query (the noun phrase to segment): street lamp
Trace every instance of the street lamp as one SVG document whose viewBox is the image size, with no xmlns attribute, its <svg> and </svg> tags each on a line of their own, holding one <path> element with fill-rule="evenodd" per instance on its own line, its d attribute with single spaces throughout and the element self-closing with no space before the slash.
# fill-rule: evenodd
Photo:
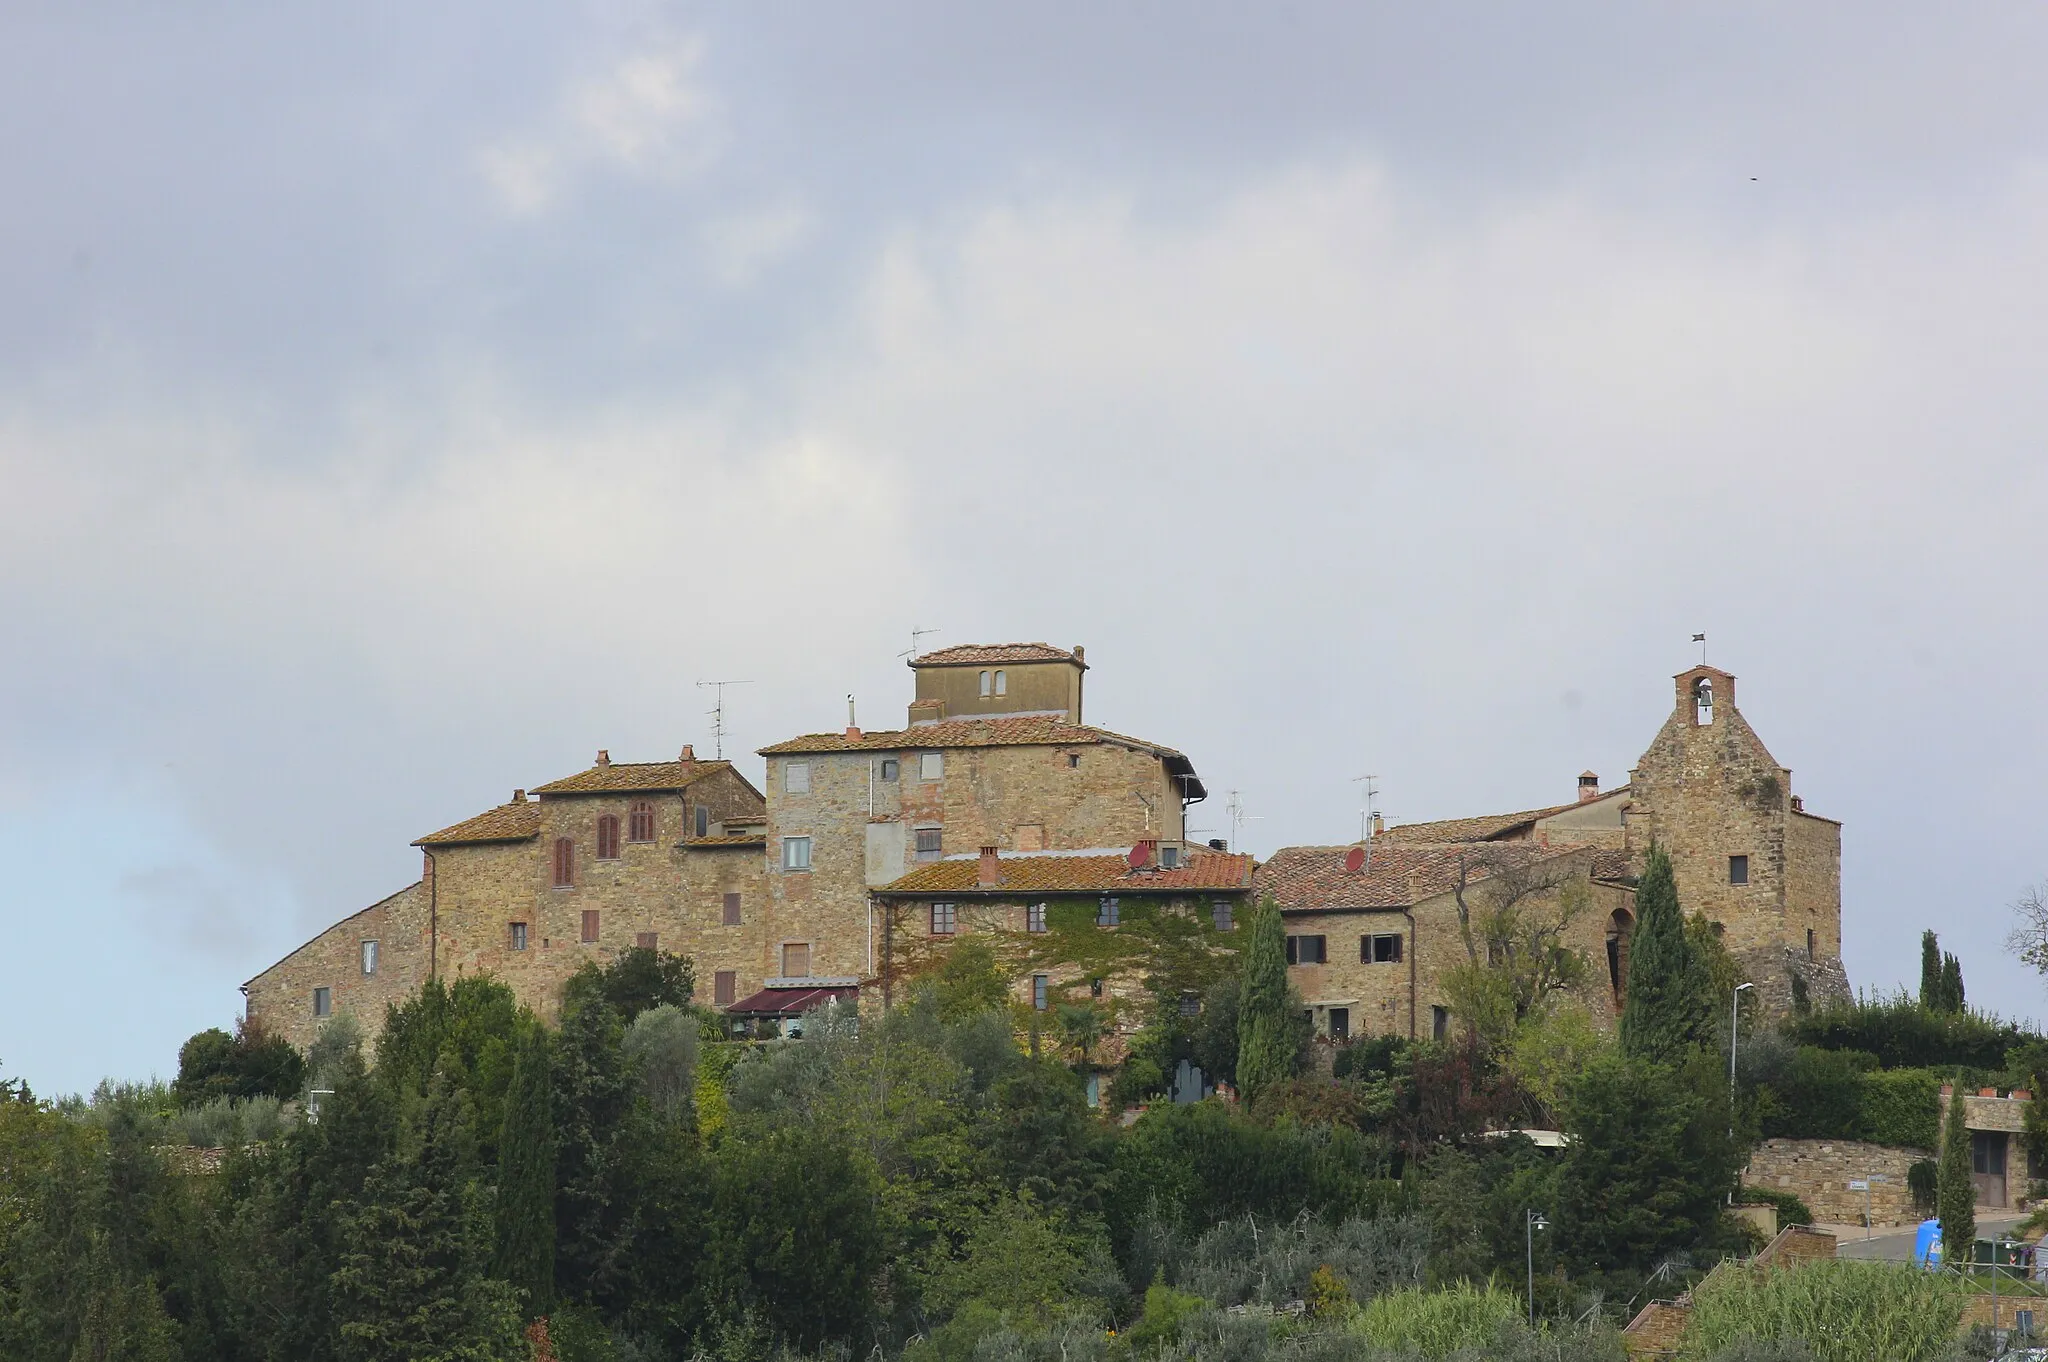
<svg viewBox="0 0 2048 1362">
<path fill-rule="evenodd" d="M 1527 1259 L 1528 1316 L 1530 1328 L 1534 1328 L 1533 1260 L 1533 1235 L 1536 1230 L 1549 1228 L 1549 1222 L 1541 1213 L 1533 1209 L 1525 1209 L 1525 1232 Z"/>
<path fill-rule="evenodd" d="M 1739 1005 L 1741 992 L 1753 988 L 1755 983 L 1746 982 L 1737 985 L 1731 996 L 1731 1038 L 1729 1068 L 1730 1111 L 1729 1138 L 1733 1139 L 1733 1120 L 1736 1098 L 1736 1052 L 1738 1040 Z"/>
</svg>

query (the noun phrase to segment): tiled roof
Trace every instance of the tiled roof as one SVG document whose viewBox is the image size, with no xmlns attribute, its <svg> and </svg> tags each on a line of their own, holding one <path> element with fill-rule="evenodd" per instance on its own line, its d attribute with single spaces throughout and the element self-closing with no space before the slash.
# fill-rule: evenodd
<svg viewBox="0 0 2048 1362">
<path fill-rule="evenodd" d="M 1618 848 L 1599 848 L 1594 850 L 1591 874 L 1593 879 L 1610 881 L 1623 880 L 1633 881 L 1635 877 L 1633 866 L 1628 851 Z"/>
<path fill-rule="evenodd" d="M 764 846 L 766 839 L 764 834 L 732 834 L 720 836 L 690 837 L 684 839 L 683 845 L 692 848 L 718 848 L 729 847 Z"/>
<path fill-rule="evenodd" d="M 716 760 L 646 763 L 614 763 L 594 766 L 580 773 L 536 788 L 534 793 L 544 795 L 644 791 L 682 790 L 695 781 L 730 767 L 730 763 Z"/>
<path fill-rule="evenodd" d="M 1073 724 L 1058 715 L 1034 714 L 946 720 L 899 730 L 864 732 L 853 738 L 837 732 L 805 735 L 759 749 L 762 755 L 840 751 L 963 748 L 1033 745 L 1068 746 L 1111 743 L 1168 757 L 1183 756 L 1172 748 L 1092 727 Z"/>
<path fill-rule="evenodd" d="M 1402 825 L 1387 828 L 1381 836 L 1399 841 L 1413 843 L 1453 843 L 1489 841 L 1534 823 L 1538 819 L 1577 808 L 1577 800 L 1571 803 L 1525 811 Z"/>
<path fill-rule="evenodd" d="M 1085 668 L 1086 664 L 1073 653 L 1041 642 L 1025 643 L 956 645 L 925 654 L 907 664 L 914 668 L 929 666 L 1020 663 L 1050 661 L 1075 663 Z"/>
<path fill-rule="evenodd" d="M 1458 882 L 1461 857 L 1466 861 L 1468 885 L 1491 877 L 1498 868 L 1569 854 L 1572 848 L 1550 848 L 1515 842 L 1481 849 L 1466 846 L 1400 846 L 1375 838 L 1368 867 L 1354 874 L 1344 867 L 1351 846 L 1310 846 L 1282 848 L 1259 867 L 1252 884 L 1259 896 L 1272 896 L 1283 910 L 1335 908 L 1400 908 L 1452 890 Z"/>
<path fill-rule="evenodd" d="M 417 839 L 412 845 L 424 846 L 521 841 L 536 836 L 541 827 L 541 811 L 539 802 L 529 800 L 499 806 L 467 820 Z"/>
<path fill-rule="evenodd" d="M 1241 891 L 1251 888 L 1255 861 L 1248 855 L 1207 852 L 1192 852 L 1183 867 L 1132 872 L 1126 853 L 1112 851 L 1101 854 L 1031 853 L 1002 854 L 999 858 L 999 883 L 991 889 L 979 885 L 979 856 L 928 863 L 874 892 L 883 894 L 922 895 L 985 893 L 1020 894 L 1069 892 L 1114 894 L 1156 892 Z"/>
</svg>

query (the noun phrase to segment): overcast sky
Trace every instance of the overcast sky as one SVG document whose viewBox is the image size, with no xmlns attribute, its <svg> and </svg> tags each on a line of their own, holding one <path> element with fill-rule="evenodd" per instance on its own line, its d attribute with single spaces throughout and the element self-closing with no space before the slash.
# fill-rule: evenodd
<svg viewBox="0 0 2048 1362">
<path fill-rule="evenodd" d="M 1843 820 L 1846 964 L 1861 988 L 1914 983 L 1923 927 L 1961 955 L 1972 1002 L 2039 1017 L 2048 992 L 2000 948 L 2012 898 L 2048 873 L 2042 540 L 2048 419 L 2048 12 L 2032 6 L 1065 4 L 750 4 L 6 6 L 0 18 L 0 907 L 0 1069 L 49 1092 L 172 1071 L 183 1038 L 239 1015 L 238 985 L 316 931 L 417 877 L 412 839 L 589 763 L 711 750 L 706 679 L 731 678 L 729 754 L 842 723 L 848 691 L 869 728 L 901 722 L 912 626 L 940 628 L 925 645 L 1017 639 L 1088 646 L 1090 720 L 1187 750 L 1214 793 L 1191 823 L 1229 836 L 1228 791 L 1241 791 L 1249 849 L 1354 837 L 1364 772 L 1395 822 L 1566 801 L 1585 767 L 1618 784 L 1663 720 L 1699 630 L 1808 809 Z"/>
</svg>

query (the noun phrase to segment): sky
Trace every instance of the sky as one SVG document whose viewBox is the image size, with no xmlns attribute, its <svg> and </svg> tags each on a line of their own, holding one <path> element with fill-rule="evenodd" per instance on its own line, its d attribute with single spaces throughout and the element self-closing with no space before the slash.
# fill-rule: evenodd
<svg viewBox="0 0 2048 1362">
<path fill-rule="evenodd" d="M 1187 751 L 1213 793 L 1190 824 L 1254 850 L 1354 838 L 1364 773 L 1392 822 L 1566 802 L 1582 768 L 1618 785 L 1664 719 L 1698 631 L 1809 810 L 1843 820 L 1845 964 L 1862 989 L 1915 985 L 1922 929 L 1961 956 L 1972 1002 L 2018 1017 L 2048 1016 L 2048 987 L 2002 948 L 2014 897 L 2048 876 L 2043 551 L 2048 415 L 2048 11 L 2029 6 L 1158 3 L 555 4 L 67 6 L 26 1 L 0 11 L 0 841 L 1 1070 L 49 1093 L 172 1072 L 184 1037 L 240 1015 L 239 985 L 315 932 L 417 877 L 416 837 L 590 764 L 713 749 L 708 680 L 727 679 L 728 756 L 803 732 L 901 722 L 907 647 L 1019 639 L 1088 647 L 1088 719 Z"/>
</svg>

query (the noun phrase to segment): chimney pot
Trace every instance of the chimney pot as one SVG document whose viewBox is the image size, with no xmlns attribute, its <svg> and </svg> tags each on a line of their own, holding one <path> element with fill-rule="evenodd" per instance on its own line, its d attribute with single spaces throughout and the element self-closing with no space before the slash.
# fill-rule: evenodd
<svg viewBox="0 0 2048 1362">
<path fill-rule="evenodd" d="M 693 763 L 695 759 L 693 745 L 685 743 L 682 747 L 679 760 L 684 763 Z"/>
<path fill-rule="evenodd" d="M 849 725 L 845 730 L 844 736 L 847 741 L 858 741 L 862 736 L 861 730 L 855 726 Z"/>
<path fill-rule="evenodd" d="M 1582 803 L 1591 801 L 1599 797 L 1599 776 L 1590 770 L 1581 773 L 1578 779 L 1578 801 Z"/>
<path fill-rule="evenodd" d="M 526 796 L 526 792 L 522 787 L 514 790 L 510 803 L 517 804 L 525 802 Z"/>
<path fill-rule="evenodd" d="M 977 885 L 981 888 L 993 888 L 1000 882 L 1000 864 L 998 847 L 991 845 L 979 847 L 979 858 L 977 874 Z"/>
<path fill-rule="evenodd" d="M 1376 812 L 1370 816 L 1370 835 L 1377 836 L 1384 831 L 1384 824 L 1382 815 Z"/>
<path fill-rule="evenodd" d="M 1081 645 L 1075 645 L 1071 650 L 1073 655 L 1077 661 L 1085 662 L 1085 648 Z"/>
<path fill-rule="evenodd" d="M 1217 838 L 1213 838 L 1208 840 L 1207 844 L 1210 849 L 1219 852 L 1227 852 L 1228 848 L 1227 839 Z"/>
<path fill-rule="evenodd" d="M 596 760 L 596 765 L 600 767 L 607 767 L 611 764 L 607 749 L 598 749 Z"/>
</svg>

